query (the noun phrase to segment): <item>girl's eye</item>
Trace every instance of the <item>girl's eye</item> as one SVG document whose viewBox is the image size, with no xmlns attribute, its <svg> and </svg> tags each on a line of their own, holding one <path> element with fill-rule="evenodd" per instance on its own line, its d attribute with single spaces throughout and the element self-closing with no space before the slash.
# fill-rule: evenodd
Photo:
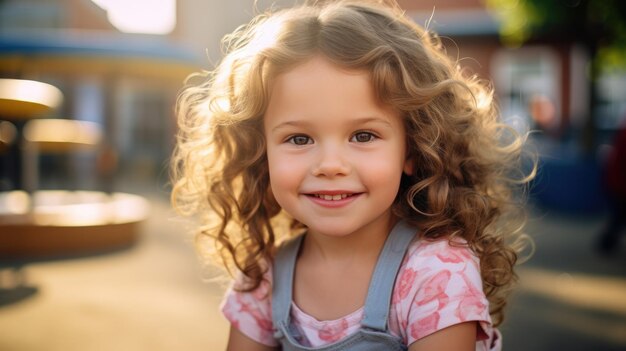
<svg viewBox="0 0 626 351">
<path fill-rule="evenodd" d="M 356 133 L 352 136 L 351 141 L 360 143 L 364 143 L 373 141 L 376 137 L 375 135 L 369 132 L 360 132 Z"/>
<path fill-rule="evenodd" d="M 310 137 L 303 135 L 297 135 L 290 137 L 287 141 L 290 143 L 297 145 L 303 145 L 310 144 L 312 143 L 312 139 Z"/>
</svg>

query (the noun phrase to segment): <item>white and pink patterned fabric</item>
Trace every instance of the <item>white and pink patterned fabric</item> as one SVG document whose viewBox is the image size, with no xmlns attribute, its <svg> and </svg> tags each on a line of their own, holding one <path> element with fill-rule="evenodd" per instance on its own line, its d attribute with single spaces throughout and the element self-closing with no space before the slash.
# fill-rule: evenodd
<svg viewBox="0 0 626 351">
<path fill-rule="evenodd" d="M 409 247 L 398 273 L 394 288 L 389 318 L 389 329 L 392 334 L 400 337 L 408 345 L 441 329 L 467 321 L 475 321 L 479 323 L 476 351 L 501 350 L 501 337 L 498 331 L 492 327 L 487 300 L 483 292 L 478 258 L 466 247 L 451 246 L 446 240 L 431 242 L 416 239 Z M 255 341 L 270 346 L 279 346 L 273 336 L 271 309 L 271 270 L 267 275 L 267 279 L 255 291 L 246 293 L 236 291 L 231 287 L 228 291 L 222 305 L 222 312 L 234 327 Z M 363 307 L 340 319 L 327 321 L 319 321 L 304 312 L 292 302 L 291 317 L 302 336 L 298 341 L 305 346 L 319 347 L 332 343 L 357 331 L 363 316 Z"/>
</svg>

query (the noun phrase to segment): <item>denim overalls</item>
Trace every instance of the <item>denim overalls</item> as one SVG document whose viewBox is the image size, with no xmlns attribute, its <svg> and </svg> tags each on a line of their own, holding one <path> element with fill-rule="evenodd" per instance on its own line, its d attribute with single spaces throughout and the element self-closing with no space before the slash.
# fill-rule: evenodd
<svg viewBox="0 0 626 351">
<path fill-rule="evenodd" d="M 390 334 L 388 328 L 388 318 L 395 279 L 407 248 L 417 232 L 417 229 L 408 225 L 404 221 L 399 221 L 388 236 L 377 262 L 371 279 L 364 307 L 364 316 L 361 322 L 361 327 L 357 332 L 334 343 L 317 348 L 301 346 L 293 336 L 299 332 L 290 324 L 290 309 L 292 301 L 293 277 L 296 259 L 303 238 L 303 234 L 291 240 L 280 249 L 275 259 L 273 270 L 272 315 L 275 337 L 282 346 L 282 351 L 313 350 L 324 351 L 347 350 L 407 350 L 407 346 L 403 344 L 400 338 Z"/>
</svg>

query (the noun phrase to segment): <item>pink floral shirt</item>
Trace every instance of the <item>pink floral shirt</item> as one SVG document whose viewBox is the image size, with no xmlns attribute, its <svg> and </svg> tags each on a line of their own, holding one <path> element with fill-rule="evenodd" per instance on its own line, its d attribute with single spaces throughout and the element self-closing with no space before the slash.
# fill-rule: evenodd
<svg viewBox="0 0 626 351">
<path fill-rule="evenodd" d="M 433 242 L 415 240 L 409 247 L 398 273 L 393 292 L 389 318 L 389 328 L 391 333 L 402 338 L 403 342 L 408 345 L 441 329 L 467 321 L 477 321 L 479 325 L 476 350 L 501 350 L 501 338 L 499 332 L 492 327 L 487 300 L 483 292 L 478 259 L 468 248 L 451 246 L 444 240 Z M 273 337 L 271 309 L 271 271 L 267 279 L 254 292 L 244 293 L 229 289 L 222 305 L 222 312 L 232 325 L 253 340 L 269 346 L 277 346 L 278 342 Z M 319 347 L 335 342 L 357 331 L 363 316 L 363 307 L 337 320 L 320 321 L 305 313 L 292 302 L 291 314 L 293 322 L 303 335 L 299 342 L 306 346 Z"/>
</svg>

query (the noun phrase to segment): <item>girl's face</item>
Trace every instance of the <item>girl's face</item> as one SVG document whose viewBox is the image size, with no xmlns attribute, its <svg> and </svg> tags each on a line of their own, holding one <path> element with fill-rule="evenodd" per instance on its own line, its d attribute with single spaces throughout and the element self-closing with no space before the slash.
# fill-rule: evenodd
<svg viewBox="0 0 626 351">
<path fill-rule="evenodd" d="M 293 217 L 308 227 L 309 232 L 332 236 L 343 236 L 369 229 L 382 229 L 389 225 L 391 214 L 390 208 L 397 194 L 403 171 L 410 173 L 410 166 L 406 160 L 405 131 L 399 114 L 391 108 L 383 106 L 376 99 L 369 75 L 365 72 L 345 70 L 334 65 L 324 58 L 317 56 L 275 79 L 271 97 L 264 119 L 264 123 L 271 188 L 279 205 Z"/>
</svg>

